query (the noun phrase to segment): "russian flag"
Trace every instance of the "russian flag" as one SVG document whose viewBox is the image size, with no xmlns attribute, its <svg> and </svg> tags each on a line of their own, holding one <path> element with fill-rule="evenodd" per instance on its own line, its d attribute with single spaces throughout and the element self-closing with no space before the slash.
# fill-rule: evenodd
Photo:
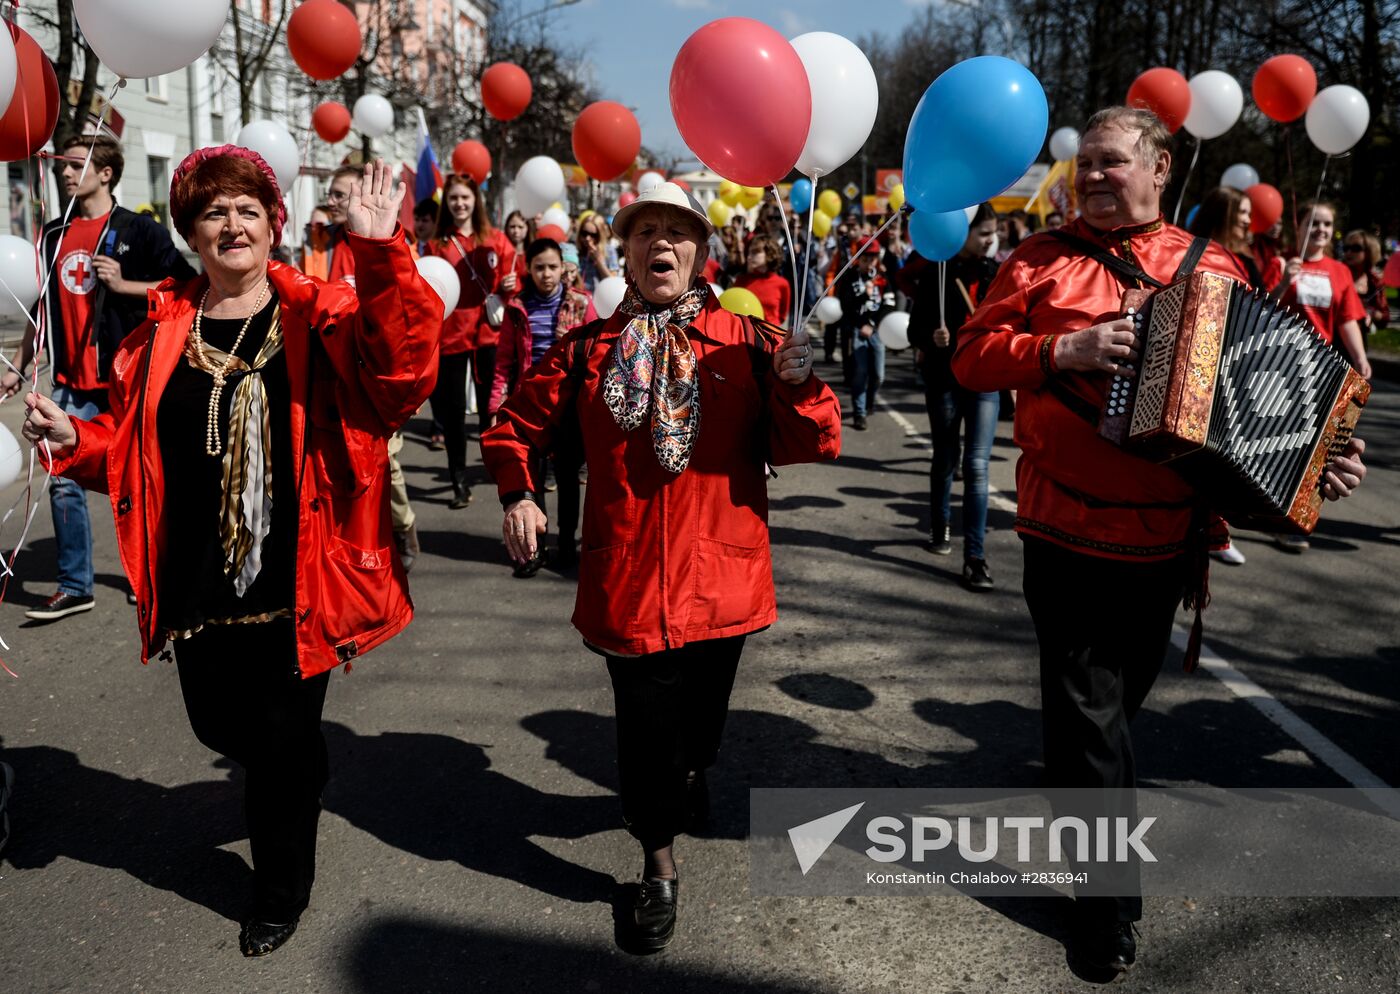
<svg viewBox="0 0 1400 994">
<path fill-rule="evenodd" d="M 443 185 L 443 177 L 432 145 L 425 118 L 419 108 L 419 120 L 420 126 L 416 162 L 416 177 L 414 191 L 415 201 L 432 200 Z"/>
</svg>

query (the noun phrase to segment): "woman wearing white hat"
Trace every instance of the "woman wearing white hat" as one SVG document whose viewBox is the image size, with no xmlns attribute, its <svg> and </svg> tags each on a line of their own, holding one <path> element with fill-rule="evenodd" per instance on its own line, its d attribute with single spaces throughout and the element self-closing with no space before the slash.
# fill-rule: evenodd
<svg viewBox="0 0 1400 994">
<path fill-rule="evenodd" d="M 840 410 L 834 393 L 811 373 L 811 348 L 804 330 L 790 336 L 722 309 L 701 277 L 713 228 L 699 204 L 678 186 L 664 182 L 619 211 L 614 222 L 625 249 L 628 292 L 612 318 L 585 325 L 547 353 L 500 411 L 497 424 L 483 438 L 483 452 L 505 505 L 504 535 L 509 554 L 519 563 L 535 556 L 547 522 L 534 497 L 544 487 L 531 451 L 551 452 L 569 424 L 580 432 L 588 473 L 577 601 L 573 619 L 587 646 L 606 658 L 615 693 L 623 819 L 644 850 L 644 867 L 628 945 L 646 951 L 670 942 L 675 925 L 677 885 L 672 840 L 706 812 L 704 770 L 715 761 L 744 638 L 777 619 L 767 529 L 766 463 L 779 465 L 835 458 L 840 448 Z"/>
</svg>

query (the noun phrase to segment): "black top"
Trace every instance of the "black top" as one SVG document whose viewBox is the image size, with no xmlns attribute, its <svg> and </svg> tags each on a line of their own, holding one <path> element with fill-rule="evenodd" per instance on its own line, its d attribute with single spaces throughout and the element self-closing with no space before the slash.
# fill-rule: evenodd
<svg viewBox="0 0 1400 994">
<path fill-rule="evenodd" d="M 218 457 L 209 456 L 205 449 L 209 402 L 214 378 L 182 357 L 160 399 L 157 418 L 158 438 L 164 467 L 166 536 L 164 557 L 157 574 L 160 628 L 170 631 L 196 630 L 208 619 L 233 619 L 290 609 L 294 606 L 297 503 L 292 458 L 289 379 L 284 349 L 260 371 L 267 391 L 271 435 L 272 507 L 269 532 L 262 543 L 262 569 L 241 599 L 236 595 L 232 576 L 226 576 L 218 521 L 222 491 L 222 452 L 227 450 L 230 409 L 236 387 L 246 373 L 232 372 L 222 393 L 218 423 L 223 449 Z M 277 302 L 275 294 L 254 318 L 236 354 L 250 364 L 265 340 Z M 217 320 L 205 317 L 201 332 L 207 344 L 228 351 L 239 333 L 244 318 Z"/>
<path fill-rule="evenodd" d="M 984 257 L 969 258 L 959 254 L 947 262 L 943 315 L 950 333 L 950 344 L 944 348 L 935 348 L 932 342 L 933 332 L 939 327 L 938 280 L 938 264 L 931 261 L 920 275 L 911 308 L 909 335 L 911 345 L 923 352 L 924 360 L 921 369 L 926 384 L 933 389 L 949 390 L 958 386 L 951 369 L 951 360 L 957 345 L 958 332 L 971 316 L 967 304 L 955 281 L 960 280 L 976 305 L 984 298 L 998 267 L 994 260 Z"/>
</svg>

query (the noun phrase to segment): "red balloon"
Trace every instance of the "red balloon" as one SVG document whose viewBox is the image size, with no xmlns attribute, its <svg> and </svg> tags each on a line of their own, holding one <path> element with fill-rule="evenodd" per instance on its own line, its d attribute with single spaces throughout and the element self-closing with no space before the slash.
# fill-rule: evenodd
<svg viewBox="0 0 1400 994">
<path fill-rule="evenodd" d="M 563 244 L 567 239 L 567 235 L 565 231 L 556 225 L 543 225 L 538 228 L 536 234 L 536 238 L 550 239 Z"/>
<path fill-rule="evenodd" d="M 751 187 L 766 187 L 781 180 L 793 168 L 806 142 L 813 111 L 808 75 L 800 57 L 784 37 L 772 28 L 749 18 L 729 17 L 711 22 L 693 33 L 680 49 L 671 72 L 669 93 L 672 113 L 683 140 L 704 164 L 726 179 Z"/>
<path fill-rule="evenodd" d="M 1251 216 L 1250 227 L 1252 232 L 1257 234 L 1266 232 L 1282 218 L 1284 204 L 1280 192 L 1270 184 L 1260 183 L 1248 188 L 1245 193 L 1251 203 Z"/>
<path fill-rule="evenodd" d="M 17 78 L 14 94 L 9 107 L 0 121 L 0 161 L 18 161 L 31 157 L 47 143 L 55 127 L 59 108 L 58 82 L 52 64 L 39 46 L 27 32 L 13 25 L 8 25 L 15 46 L 17 58 Z"/>
<path fill-rule="evenodd" d="M 632 203 L 637 199 L 637 195 L 631 191 L 625 191 L 619 195 L 618 202 L 619 209 Z"/>
<path fill-rule="evenodd" d="M 458 175 L 469 175 L 479 185 L 485 182 L 491 171 L 492 160 L 489 151 L 482 143 L 472 140 L 461 141 L 454 149 L 451 158 L 452 172 Z"/>
<path fill-rule="evenodd" d="M 623 175 L 633 164 L 641 148 L 641 131 L 634 115 L 622 104 L 610 101 L 601 101 L 591 104 L 582 111 L 574 125 L 572 136 L 572 147 L 578 162 L 589 176 L 599 181 L 609 182 Z"/>
<path fill-rule="evenodd" d="M 667 181 L 687 192 L 692 192 L 690 185 L 685 181 L 677 179 L 672 179 Z"/>
<path fill-rule="evenodd" d="M 1400 287 L 1400 252 L 1392 254 L 1387 261 L 1383 274 L 1382 281 L 1387 285 L 1394 287 Z"/>
<path fill-rule="evenodd" d="M 484 70 L 481 79 L 481 92 L 483 104 L 490 115 L 498 120 L 509 121 L 519 116 L 529 104 L 532 96 L 532 85 L 528 74 L 520 67 L 512 63 L 497 63 Z"/>
<path fill-rule="evenodd" d="M 331 100 L 319 105 L 312 114 L 313 128 L 322 140 L 334 144 L 344 139 L 348 134 L 352 125 L 352 114 L 343 104 Z"/>
<path fill-rule="evenodd" d="M 1190 110 L 1191 92 L 1186 78 L 1174 69 L 1158 67 L 1146 71 L 1137 77 L 1128 91 L 1127 105 L 1151 110 L 1173 134 L 1181 128 Z"/>
<path fill-rule="evenodd" d="M 292 14 L 287 23 L 287 47 L 297 65 L 310 77 L 317 80 L 332 80 L 342 75 L 352 67 L 360 56 L 362 41 L 359 23 L 354 13 L 336 0 L 306 0 Z"/>
<path fill-rule="evenodd" d="M 1284 54 L 1270 58 L 1257 70 L 1252 83 L 1252 92 L 1255 103 L 1266 116 L 1281 123 L 1291 122 L 1303 116 L 1317 93 L 1317 76 L 1311 64 L 1298 55 Z"/>
</svg>

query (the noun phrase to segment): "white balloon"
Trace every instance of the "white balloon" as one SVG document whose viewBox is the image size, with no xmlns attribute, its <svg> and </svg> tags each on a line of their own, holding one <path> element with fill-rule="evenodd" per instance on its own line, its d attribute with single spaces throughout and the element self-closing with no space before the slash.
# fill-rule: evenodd
<svg viewBox="0 0 1400 994">
<path fill-rule="evenodd" d="M 626 291 L 626 280 L 622 277 L 615 276 L 599 280 L 596 284 L 593 293 L 594 306 L 599 317 L 606 319 L 611 317 L 624 298 Z"/>
<path fill-rule="evenodd" d="M 1190 110 L 1183 126 L 1192 135 L 1203 140 L 1218 138 L 1235 125 L 1242 112 L 1244 100 L 1243 93 L 1238 81 L 1227 73 L 1217 70 L 1208 70 L 1194 75 L 1189 82 L 1191 94 Z"/>
<path fill-rule="evenodd" d="M 1370 110 L 1366 97 L 1358 90 L 1348 85 L 1338 84 L 1326 88 L 1319 92 L 1307 110 L 1305 124 L 1308 135 L 1316 147 L 1328 155 L 1339 155 L 1351 149 L 1366 132 L 1370 119 Z"/>
<path fill-rule="evenodd" d="M 83 35 L 102 63 L 119 76 L 127 78 L 146 78 L 160 76 L 188 66 L 205 53 L 217 39 L 228 17 L 231 0 L 73 0 L 73 8 Z"/>
<path fill-rule="evenodd" d="M 970 226 L 980 208 L 981 204 L 975 204 L 964 208 L 964 213 Z"/>
<path fill-rule="evenodd" d="M 543 212 L 541 219 L 542 225 L 555 225 L 567 234 L 570 230 L 571 220 L 567 211 L 561 208 L 552 207 Z"/>
<path fill-rule="evenodd" d="M 0 422 L 0 490 L 8 486 L 20 477 L 24 465 L 24 456 L 18 441 L 8 427 Z"/>
<path fill-rule="evenodd" d="M 861 49 L 844 37 L 830 32 L 811 32 L 792 39 L 791 43 L 806 69 L 811 91 L 812 113 L 807 140 L 794 168 L 810 177 L 828 175 L 852 158 L 866 142 L 875 123 L 879 104 L 878 86 L 872 67 Z"/>
<path fill-rule="evenodd" d="M 709 286 L 712 297 L 716 300 L 722 295 L 723 291 L 722 287 L 715 283 L 711 282 Z M 595 311 L 596 309 L 596 302 L 595 304 Z"/>
<path fill-rule="evenodd" d="M 556 202 L 562 201 L 566 194 L 566 181 L 562 170 L 557 161 L 547 156 L 536 156 L 524 162 L 517 172 L 515 180 L 515 194 L 518 207 L 527 218 L 544 213 Z"/>
<path fill-rule="evenodd" d="M 0 315 L 24 318 L 38 301 L 40 290 L 36 252 L 33 244 L 26 239 L 11 235 L 0 235 Z"/>
<path fill-rule="evenodd" d="M 300 153 L 296 142 L 283 124 L 270 120 L 258 120 L 247 123 L 239 132 L 234 143 L 259 153 L 272 169 L 282 192 L 289 191 L 300 171 Z"/>
<path fill-rule="evenodd" d="M 1073 159 L 1077 156 L 1080 140 L 1080 133 L 1074 127 L 1062 127 L 1053 132 L 1049 140 L 1049 150 L 1052 158 L 1056 161 L 1068 161 Z"/>
<path fill-rule="evenodd" d="M 371 138 L 380 137 L 392 130 L 394 126 L 394 114 L 392 106 L 386 98 L 377 94 L 366 94 L 357 99 L 352 110 L 352 123 L 355 129 L 362 134 Z"/>
<path fill-rule="evenodd" d="M 665 181 L 664 175 L 654 171 L 650 171 L 641 175 L 635 183 L 636 191 L 639 195 L 648 192 Z"/>
<path fill-rule="evenodd" d="M 1236 163 L 1227 168 L 1221 176 L 1220 186 L 1229 187 L 1242 192 L 1259 183 L 1261 178 L 1255 168 L 1245 163 Z"/>
<path fill-rule="evenodd" d="M 0 115 L 3 115 L 8 108 L 14 94 L 17 82 L 17 58 L 12 37 L 8 30 L 0 31 Z"/>
<path fill-rule="evenodd" d="M 910 317 L 908 312 L 895 310 L 889 313 L 881 321 L 876 331 L 887 349 L 898 351 L 909 347 L 908 328 Z"/>
<path fill-rule="evenodd" d="M 842 318 L 843 312 L 840 300 L 832 296 L 823 296 L 816 306 L 815 314 L 820 324 L 824 326 L 835 323 Z"/>
<path fill-rule="evenodd" d="M 460 297 L 460 279 L 455 268 L 447 260 L 437 256 L 421 256 L 416 263 L 418 271 L 442 300 L 444 309 L 444 318 L 455 310 Z"/>
</svg>

